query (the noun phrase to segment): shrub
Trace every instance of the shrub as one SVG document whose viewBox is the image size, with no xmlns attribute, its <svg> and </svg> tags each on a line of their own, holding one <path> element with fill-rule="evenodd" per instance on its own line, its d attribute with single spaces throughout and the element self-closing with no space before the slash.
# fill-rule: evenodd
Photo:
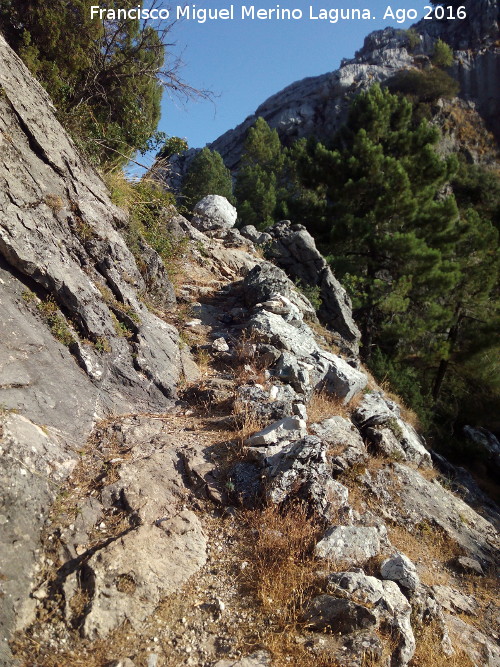
<svg viewBox="0 0 500 667">
<path fill-rule="evenodd" d="M 453 62 L 453 51 L 447 43 L 440 39 L 438 39 L 434 46 L 432 58 L 432 61 L 435 66 L 439 68 L 446 68 L 451 66 Z"/>
<path fill-rule="evenodd" d="M 445 72 L 439 69 L 434 68 L 424 71 L 419 71 L 414 69 L 401 71 L 388 80 L 387 85 L 391 93 L 401 93 L 407 96 L 415 102 L 434 102 L 440 98 L 450 99 L 455 97 L 459 91 L 459 84 L 450 76 Z"/>
</svg>

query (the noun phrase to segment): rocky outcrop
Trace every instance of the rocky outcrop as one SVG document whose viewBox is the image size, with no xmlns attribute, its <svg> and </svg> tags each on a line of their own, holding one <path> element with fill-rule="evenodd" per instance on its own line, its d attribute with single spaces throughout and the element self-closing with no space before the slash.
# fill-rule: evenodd
<svg viewBox="0 0 500 667">
<path fill-rule="evenodd" d="M 334 276 L 325 259 L 317 249 L 314 239 L 303 225 L 293 225 L 288 221 L 283 221 L 266 230 L 272 238 L 266 245 L 266 255 L 279 266 L 298 284 L 306 288 L 317 289 L 320 302 L 318 313 L 320 320 L 330 329 L 337 332 L 344 341 L 357 353 L 361 334 L 352 317 L 352 304 L 345 290 Z"/>
<path fill-rule="evenodd" d="M 500 100 L 497 82 L 500 78 L 500 50 L 497 43 L 500 21 L 498 3 L 494 0 L 463 0 L 467 13 L 467 20 L 423 20 L 413 26 L 420 36 L 420 43 L 415 50 L 411 49 L 406 31 L 392 28 L 374 32 L 367 36 L 363 46 L 352 59 L 344 60 L 338 70 L 320 76 L 307 78 L 294 83 L 267 99 L 257 110 L 234 129 L 228 131 L 211 144 L 210 148 L 219 152 L 230 169 L 237 168 L 247 131 L 258 117 L 263 117 L 272 128 L 276 128 L 286 146 L 298 138 L 312 135 L 321 140 L 330 138 L 345 120 L 350 102 L 355 95 L 377 82 L 383 82 L 399 71 L 414 66 L 414 57 L 430 56 L 437 38 L 443 39 L 455 49 L 455 62 L 451 70 L 461 85 L 460 96 L 474 103 L 490 128 L 500 141 L 499 108 Z"/>
<path fill-rule="evenodd" d="M 150 312 L 138 296 L 147 288 L 132 255 L 117 229 L 127 224 L 124 214 L 112 204 L 101 179 L 82 159 L 54 116 L 48 97 L 4 41 L 0 38 L 1 128 L 2 155 L 0 163 L 0 253 L 14 291 L 18 285 L 21 298 L 10 310 L 10 326 L 19 329 L 30 313 L 49 312 L 49 324 L 88 377 L 78 379 L 94 397 L 87 402 L 94 408 L 86 422 L 80 418 L 80 427 L 89 432 L 95 417 L 109 411 L 125 411 L 134 403 L 162 410 L 175 395 L 175 384 L 180 371 L 176 331 Z M 6 346 L 15 346 L 15 337 L 2 338 L 0 360 L 12 354 L 24 359 L 1 389 L 1 402 L 10 408 L 18 408 L 19 394 L 12 389 L 23 385 L 23 408 L 27 414 L 40 419 L 37 381 L 27 376 L 25 368 L 36 365 L 37 347 L 10 352 Z M 52 357 L 53 369 L 46 368 L 45 375 L 57 379 L 59 359 L 70 358 L 59 345 L 60 351 Z M 58 411 L 47 412 L 43 421 L 51 427 Z M 70 382 L 64 391 L 73 390 Z"/>
<path fill-rule="evenodd" d="M 28 598 L 29 585 L 34 573 L 34 560 L 39 547 L 39 534 L 60 484 L 69 473 L 97 420 L 115 413 L 164 411 L 173 406 L 181 367 L 177 331 L 149 310 L 140 297 L 147 292 L 146 282 L 118 230 L 127 224 L 126 215 L 111 203 L 107 190 L 95 171 L 83 160 L 56 118 L 49 98 L 0 35 L 0 298 L 2 313 L 0 344 L 0 403 L 3 417 L 1 476 L 6 482 L 2 490 L 1 555 L 2 586 L 7 602 L 0 613 L 2 635 L 9 634 L 14 622 L 26 620 L 20 608 Z M 147 248 L 148 284 L 160 283 L 164 307 L 174 304 L 172 289 L 161 260 L 151 248 Z M 8 649 L 4 639 L 0 645 L 0 660 L 6 665 Z"/>
</svg>

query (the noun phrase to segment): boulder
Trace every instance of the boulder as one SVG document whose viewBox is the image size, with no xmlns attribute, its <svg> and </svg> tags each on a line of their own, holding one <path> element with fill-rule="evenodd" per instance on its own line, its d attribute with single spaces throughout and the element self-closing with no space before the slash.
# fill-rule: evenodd
<svg viewBox="0 0 500 667">
<path fill-rule="evenodd" d="M 415 565 L 408 557 L 401 553 L 397 553 L 384 561 L 381 565 L 380 572 L 383 579 L 394 581 L 408 591 L 415 591 L 420 584 L 420 580 Z"/>
<path fill-rule="evenodd" d="M 280 315 L 288 322 L 300 322 L 303 318 L 303 314 L 299 308 L 288 298 L 280 294 L 272 294 L 269 300 L 256 304 L 256 307 L 261 308 L 264 310 Z"/>
<path fill-rule="evenodd" d="M 328 529 L 321 540 L 317 544 L 315 548 L 315 556 L 343 565 L 361 565 L 371 558 L 381 553 L 387 541 L 386 531 L 380 527 L 350 526 L 335 526 Z"/>
<path fill-rule="evenodd" d="M 237 212 L 234 206 L 232 206 L 226 198 L 219 195 L 207 195 L 196 204 L 193 210 L 193 217 L 190 223 L 198 230 L 204 232 L 217 230 L 220 231 L 227 231 L 233 227 L 237 218 Z"/>
<path fill-rule="evenodd" d="M 250 416 L 254 417 L 259 422 L 263 423 L 273 420 L 280 420 L 292 414 L 294 402 L 297 400 L 297 396 L 278 391 L 266 390 L 261 385 L 242 385 L 236 389 L 236 397 L 234 403 L 235 417 L 236 421 L 244 421 Z"/>
</svg>

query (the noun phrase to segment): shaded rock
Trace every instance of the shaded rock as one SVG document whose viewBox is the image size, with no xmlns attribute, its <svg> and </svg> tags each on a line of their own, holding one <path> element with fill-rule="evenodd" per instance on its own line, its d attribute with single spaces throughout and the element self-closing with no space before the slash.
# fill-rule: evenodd
<svg viewBox="0 0 500 667">
<path fill-rule="evenodd" d="M 267 230 L 273 239 L 268 249 L 269 256 L 295 281 L 299 281 L 304 285 L 318 287 L 321 304 L 318 312 L 322 322 L 342 337 L 350 349 L 357 352 L 360 338 L 360 333 L 353 319 L 351 302 L 343 287 L 335 278 L 325 259 L 317 249 L 313 238 L 302 225 L 293 225 L 288 221 L 282 221 Z"/>
<path fill-rule="evenodd" d="M 311 388 L 311 384 L 308 365 L 301 363 L 291 352 L 283 351 L 273 371 L 274 375 L 279 379 L 290 384 L 296 392 L 304 394 L 308 393 Z"/>
<path fill-rule="evenodd" d="M 261 494 L 261 481 L 262 471 L 260 466 L 250 462 L 242 462 L 234 465 L 228 473 L 228 477 L 231 485 L 231 496 L 234 496 L 241 505 L 245 507 L 254 508 Z"/>
<path fill-rule="evenodd" d="M 155 306 L 166 309 L 172 308 L 176 303 L 175 290 L 172 283 L 169 278 L 163 261 L 157 252 L 142 239 L 139 240 L 141 258 L 143 261 L 143 276 L 149 296 Z"/>
<path fill-rule="evenodd" d="M 237 215 L 236 209 L 229 202 L 226 198 L 219 195 L 207 195 L 194 206 L 193 213 L 193 217 L 190 223 L 198 230 L 204 232 L 216 230 L 221 230 L 226 231 L 233 227 L 236 221 Z"/>
<path fill-rule="evenodd" d="M 288 298 L 291 292 L 292 284 L 283 271 L 274 265 L 268 262 L 263 263 L 258 264 L 247 273 L 243 283 L 243 291 L 245 303 L 248 307 L 252 307 L 259 303 L 270 300 L 273 296 L 278 294 Z"/>
<path fill-rule="evenodd" d="M 341 452 L 332 454 L 332 465 L 334 472 L 341 472 L 353 466 L 363 464 L 368 459 L 368 453 L 358 430 L 350 421 L 339 416 L 335 416 L 327 419 L 320 423 L 310 425 L 311 431 L 329 445 L 336 450 Z"/>
<path fill-rule="evenodd" d="M 420 584 L 420 580 L 413 562 L 408 557 L 401 553 L 397 553 L 384 561 L 381 566 L 380 572 L 383 579 L 394 581 L 404 588 L 410 591 L 415 591 Z"/>
<path fill-rule="evenodd" d="M 491 497 L 480 488 L 471 473 L 463 467 L 454 465 L 442 456 L 433 450 L 431 450 L 431 455 L 434 466 L 446 477 L 446 483 L 453 492 L 458 495 L 468 504 L 500 530 L 500 507 L 493 501 Z"/>
<path fill-rule="evenodd" d="M 349 600 L 337 598 L 324 594 L 313 599 L 307 609 L 304 615 L 304 622 L 313 629 L 319 631 L 328 631 L 341 634 L 347 634 L 362 630 L 366 630 L 377 625 L 377 618 L 370 610 L 363 606 L 355 603 Z"/>
<path fill-rule="evenodd" d="M 368 427 L 365 431 L 366 437 L 376 449 L 379 454 L 398 461 L 403 461 L 407 460 L 405 452 L 393 430 L 389 427 L 380 426 L 376 427 Z"/>
<path fill-rule="evenodd" d="M 481 576 L 485 574 L 481 565 L 477 560 L 463 556 L 459 556 L 456 561 L 456 566 L 466 573 L 471 573 L 476 574 Z"/>
<path fill-rule="evenodd" d="M 328 529 L 323 537 L 315 547 L 315 553 L 318 557 L 330 560 L 339 564 L 350 564 L 355 565 L 362 564 L 372 557 L 380 554 L 387 539 L 386 532 L 376 527 L 352 526 L 335 526 Z"/>
<path fill-rule="evenodd" d="M 327 592 L 333 595 L 348 595 L 351 600 L 358 604 L 368 605 L 376 620 L 377 625 L 386 624 L 398 635 L 399 641 L 391 660 L 391 666 L 402 666 L 407 664 L 413 656 L 416 644 L 410 621 L 412 609 L 408 601 L 394 581 L 381 581 L 373 577 L 365 575 L 362 570 L 352 572 L 335 573 L 328 576 L 326 588 Z"/>
<path fill-rule="evenodd" d="M 390 400 L 381 392 L 372 392 L 365 395 L 361 403 L 353 413 L 353 421 L 359 425 L 363 432 L 382 453 L 413 462 L 423 467 L 432 467 L 431 456 L 425 447 L 425 443 L 412 426 L 401 419 L 399 406 L 395 402 Z"/>
<path fill-rule="evenodd" d="M 251 225 L 247 225 L 240 228 L 240 234 L 254 243 L 257 243 L 262 233 L 257 230 L 255 226 Z"/>
<path fill-rule="evenodd" d="M 353 414 L 353 419 L 362 429 L 371 426 L 378 425 L 387 423 L 392 418 L 400 418 L 400 407 L 393 401 L 389 399 L 380 391 L 372 391 L 364 395 L 362 402 L 356 409 Z"/>
<path fill-rule="evenodd" d="M 474 428 L 470 426 L 464 426 L 463 431 L 466 437 L 484 450 L 490 459 L 497 468 L 500 468 L 500 442 L 493 433 L 483 428 Z"/>
</svg>

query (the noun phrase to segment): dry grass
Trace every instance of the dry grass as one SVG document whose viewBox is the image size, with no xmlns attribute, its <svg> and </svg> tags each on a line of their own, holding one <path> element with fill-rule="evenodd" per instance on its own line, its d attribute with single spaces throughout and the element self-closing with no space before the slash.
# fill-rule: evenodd
<svg viewBox="0 0 500 667">
<path fill-rule="evenodd" d="M 446 565 L 462 554 L 460 546 L 449 538 L 440 528 L 423 521 L 415 527 L 412 533 L 408 528 L 397 525 L 388 526 L 388 533 L 391 544 L 397 549 L 406 555 L 414 562 L 427 565 L 419 570 L 419 577 L 425 585 L 450 585 L 452 581 L 452 573 Z"/>
<path fill-rule="evenodd" d="M 295 640 L 295 632 L 298 628 L 306 601 L 316 589 L 315 563 L 312 552 L 321 532 L 320 526 L 308 517 L 307 507 L 298 503 L 281 510 L 273 505 L 258 510 L 241 513 L 241 522 L 248 536 L 244 543 L 242 556 L 249 564 L 242 572 L 242 586 L 256 598 L 262 620 L 263 634 L 262 641 L 272 653 L 276 665 L 290 664 L 287 656 L 294 656 L 294 665 L 311 665 L 311 654 L 304 650 L 303 655 Z"/>
<path fill-rule="evenodd" d="M 349 419 L 351 414 L 359 405 L 363 397 L 363 392 L 357 394 L 346 404 L 338 397 L 329 393 L 324 389 L 314 392 L 307 406 L 308 417 L 310 423 L 316 423 L 328 418 L 335 416 L 340 416 Z"/>
<path fill-rule="evenodd" d="M 461 648 L 455 647 L 456 651 L 454 655 L 448 657 L 444 655 L 441 646 L 442 632 L 438 623 L 432 622 L 417 629 L 415 633 L 417 642 L 415 654 L 409 664 L 412 667 L 475 667 L 475 664 Z"/>
<path fill-rule="evenodd" d="M 265 424 L 261 419 L 259 419 L 246 403 L 236 400 L 233 406 L 233 417 L 235 426 L 235 430 L 231 436 L 239 445 L 243 445 L 244 441 L 253 434 L 261 430 Z"/>
</svg>

